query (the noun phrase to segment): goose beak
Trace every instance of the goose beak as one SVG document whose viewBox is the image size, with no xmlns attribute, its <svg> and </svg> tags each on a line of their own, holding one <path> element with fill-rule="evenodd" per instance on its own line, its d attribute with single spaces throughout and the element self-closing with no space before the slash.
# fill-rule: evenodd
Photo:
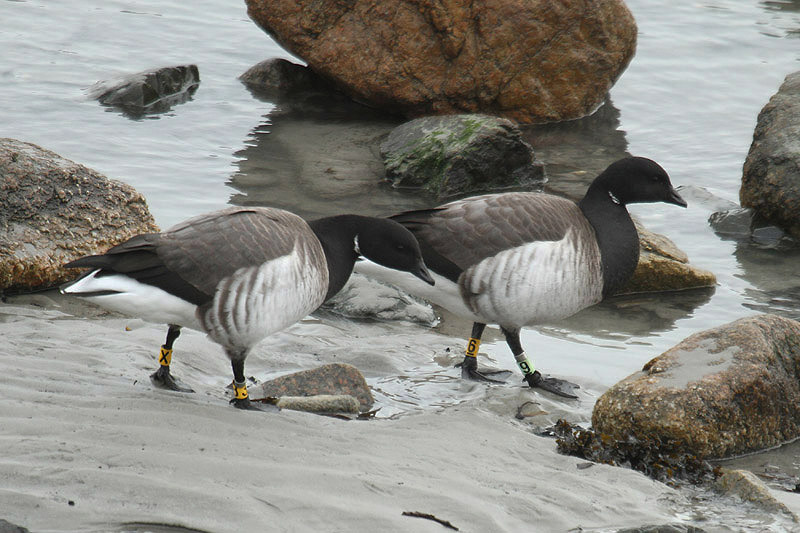
<svg viewBox="0 0 800 533">
<path fill-rule="evenodd" d="M 416 267 L 410 272 L 415 276 L 432 286 L 435 285 L 435 282 L 427 268 L 424 263 L 420 260 Z"/>
<path fill-rule="evenodd" d="M 674 188 L 670 188 L 670 191 L 667 199 L 664 200 L 665 202 L 677 205 L 686 208 L 687 204 L 686 202 L 678 193 Z"/>
</svg>

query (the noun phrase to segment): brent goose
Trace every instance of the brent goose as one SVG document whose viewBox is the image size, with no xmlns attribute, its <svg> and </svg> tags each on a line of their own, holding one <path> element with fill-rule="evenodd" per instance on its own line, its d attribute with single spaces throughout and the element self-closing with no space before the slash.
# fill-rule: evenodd
<svg viewBox="0 0 800 533">
<path fill-rule="evenodd" d="M 308 223 L 298 216 L 280 209 L 233 207 L 192 218 L 164 232 L 138 235 L 100 255 L 84 257 L 66 264 L 68 268 L 88 267 L 92 270 L 77 280 L 62 286 L 62 293 L 82 297 L 110 310 L 169 325 L 165 344 L 161 348 L 159 357 L 160 367 L 151 377 L 156 386 L 187 392 L 192 390 L 179 386 L 170 374 L 172 347 L 183 326 L 207 333 L 209 338 L 222 346 L 232 363 L 234 397 L 231 403 L 240 408 L 256 408 L 250 403 L 245 382 L 244 362 L 251 348 L 263 338 L 296 322 L 315 310 L 344 286 L 358 257 L 362 256 L 389 269 L 398 269 L 409 272 L 426 283 L 434 283 L 423 261 L 418 243 L 412 233 L 396 222 L 387 219 L 350 215 L 322 218 Z"/>
<path fill-rule="evenodd" d="M 499 324 L 527 384 L 575 399 L 572 390 L 575 386 L 562 380 L 543 377 L 523 350 L 518 336 L 522 327 L 563 319 L 572 315 L 620 289 L 631 277 L 638 263 L 639 245 L 637 232 L 625 205 L 637 202 L 664 202 L 686 207 L 686 203 L 673 188 L 665 170 L 651 159 L 630 156 L 613 163 L 593 181 L 579 204 L 545 193 L 517 192 L 483 195 L 451 202 L 436 208 L 405 212 L 391 217 L 412 231 L 419 241 L 425 262 L 434 274 L 435 287 L 428 287 L 407 276 L 364 261 L 355 266 L 358 271 L 396 285 L 474 322 L 462 367 L 463 377 L 488 380 L 486 373 L 478 371 L 476 358 L 481 336 L 487 323 Z"/>
</svg>

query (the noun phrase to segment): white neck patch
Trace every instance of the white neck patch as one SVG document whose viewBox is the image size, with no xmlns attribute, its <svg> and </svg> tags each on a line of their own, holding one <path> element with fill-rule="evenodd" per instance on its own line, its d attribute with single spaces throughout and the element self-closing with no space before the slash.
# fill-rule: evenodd
<svg viewBox="0 0 800 533">
<path fill-rule="evenodd" d="M 608 194 L 611 199 L 615 204 L 620 205 L 621 203 L 619 199 L 610 191 L 608 191 Z"/>
<path fill-rule="evenodd" d="M 354 238 L 354 250 L 357 255 L 361 255 L 359 244 L 358 235 L 356 234 Z"/>
</svg>

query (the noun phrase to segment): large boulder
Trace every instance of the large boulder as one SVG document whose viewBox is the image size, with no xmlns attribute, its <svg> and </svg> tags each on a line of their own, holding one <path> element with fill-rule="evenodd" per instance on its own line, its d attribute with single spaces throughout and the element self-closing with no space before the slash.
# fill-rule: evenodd
<svg viewBox="0 0 800 533">
<path fill-rule="evenodd" d="M 800 70 L 788 76 L 778 91 L 763 108 L 759 114 L 750 150 L 744 164 L 740 196 L 741 206 L 753 208 L 764 219 L 788 231 L 795 236 L 800 237 Z"/>
<path fill-rule="evenodd" d="M 418 0 L 387 1 L 371 0 L 313 0 L 287 1 L 247 0 L 249 16 L 287 50 L 304 60 L 317 73 L 335 82 L 341 89 L 359 101 L 408 116 L 477 112 L 503 116 L 527 123 L 573 119 L 592 113 L 603 101 L 606 94 L 628 64 L 635 51 L 637 32 L 635 21 L 623 0 L 492 0 L 485 2 Z"/>
<path fill-rule="evenodd" d="M 75 277 L 76 271 L 62 268 L 63 263 L 88 254 L 96 254 L 136 234 L 158 231 L 143 197 L 130 186 L 107 178 L 92 170 L 33 144 L 7 138 L 0 140 L 0 292 L 17 292 L 53 286 Z"/>
<path fill-rule="evenodd" d="M 421 187 L 438 199 L 459 194 L 537 184 L 542 184 L 544 180 L 543 164 L 534 164 L 533 148 L 522 139 L 520 129 L 510 120 L 479 114 L 466 114 L 418 118 L 394 128 L 380 147 L 386 170 L 386 176 L 396 187 Z"/>
<path fill-rule="evenodd" d="M 431 326 L 437 321 L 437 317 L 431 305 L 394 287 L 355 272 L 341 291 L 324 303 L 323 308 L 349 318 L 375 320 L 403 320 Z"/>
<path fill-rule="evenodd" d="M 772 315 L 757 315 L 694 334 L 646 364 L 642 369 L 613 386 L 597 400 L 591 421 L 596 432 L 617 440 L 632 439 L 668 442 L 678 451 L 706 458 L 720 458 L 768 448 L 800 437 L 800 322 Z"/>
<path fill-rule="evenodd" d="M 200 82 L 198 66 L 194 65 L 179 65 L 153 69 L 98 82 L 89 88 L 89 96 L 108 106 L 119 110 L 131 118 L 139 118 L 145 115 L 167 112 L 175 105 L 188 101 L 196 91 Z"/>
</svg>

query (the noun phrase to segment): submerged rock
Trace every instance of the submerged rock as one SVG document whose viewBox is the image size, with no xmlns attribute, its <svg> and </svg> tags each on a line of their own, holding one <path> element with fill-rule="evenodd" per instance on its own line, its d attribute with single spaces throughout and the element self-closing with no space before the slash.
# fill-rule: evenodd
<svg viewBox="0 0 800 533">
<path fill-rule="evenodd" d="M 800 71 L 788 75 L 780 88 L 760 112 L 749 153 L 744 164 L 740 198 L 742 206 L 752 208 L 764 219 L 786 230 L 796 237 L 800 236 Z"/>
<path fill-rule="evenodd" d="M 29 533 L 29 530 L 27 528 L 13 524 L 3 519 L 0 519 L 0 533 Z"/>
<path fill-rule="evenodd" d="M 239 76 L 239 80 L 251 88 L 266 94 L 272 93 L 283 96 L 292 96 L 298 93 L 319 92 L 335 92 L 334 87 L 308 67 L 280 58 L 271 58 L 258 63 Z"/>
<path fill-rule="evenodd" d="M 541 183 L 545 180 L 542 164 L 534 164 L 533 148 L 523 140 L 519 129 L 512 121 L 485 115 L 469 114 L 415 119 L 394 129 L 380 147 L 386 170 L 386 177 L 399 187 L 421 187 L 439 198 L 465 193 Z"/>
<path fill-rule="evenodd" d="M 366 411 L 375 403 L 370 389 L 360 371 L 351 365 L 341 363 L 325 364 L 318 368 L 302 371 L 276 378 L 253 387 L 252 399 L 271 397 L 275 398 L 286 397 L 306 397 L 323 395 L 330 396 L 353 396 L 360 405 L 361 411 Z"/>
<path fill-rule="evenodd" d="M 18 292 L 50 287 L 74 278 L 78 272 L 60 268 L 64 263 L 82 256 L 99 253 L 136 234 L 158 231 L 143 197 L 130 186 L 107 178 L 92 170 L 33 144 L 13 139 L 0 139 L 0 292 Z"/>
<path fill-rule="evenodd" d="M 642 369 L 613 386 L 597 400 L 592 418 L 594 430 L 616 440 L 633 439 L 659 439 L 672 442 L 674 449 L 701 457 L 720 458 L 768 448 L 800 437 L 800 323 L 773 315 L 758 315 L 695 334 L 649 362 Z"/>
<path fill-rule="evenodd" d="M 468 112 L 482 112 L 511 118 L 521 122 L 544 122 L 579 118 L 595 110 L 635 53 L 637 31 L 635 21 L 622 0 L 572 0 L 555 3 L 544 0 L 494 0 L 487 2 L 439 2 L 432 0 L 389 2 L 371 0 L 275 1 L 247 0 L 249 16 L 281 45 L 355 99 L 385 110 L 411 116 Z"/>
<path fill-rule="evenodd" d="M 782 513 L 796 523 L 798 522 L 798 517 L 784 504 L 775 498 L 768 487 L 753 473 L 745 470 L 723 470 L 721 476 L 715 481 L 715 488 L 722 493 L 735 495 L 744 500 L 755 504 L 771 513 Z"/>
<path fill-rule="evenodd" d="M 627 284 L 617 294 L 623 294 L 666 291 L 712 287 L 716 286 L 716 276 L 711 272 L 689 264 L 687 255 L 665 236 L 651 232 L 636 222 L 640 243 L 640 256 L 635 272 Z"/>
<path fill-rule="evenodd" d="M 779 248 L 796 246 L 797 240 L 788 234 L 782 229 L 767 222 L 751 208 L 734 208 L 729 210 L 716 212 L 709 217 L 709 223 L 714 230 L 716 234 L 726 239 L 744 241 L 761 248 Z"/>
<path fill-rule="evenodd" d="M 111 80 L 98 82 L 90 88 L 89 95 L 103 104 L 120 110 L 135 119 L 146 115 L 166 112 L 174 106 L 189 101 L 200 83 L 197 65 L 183 65 L 166 67 L 140 72 Z"/>
<path fill-rule="evenodd" d="M 429 304 L 403 292 L 398 289 L 354 272 L 342 290 L 324 304 L 324 308 L 330 309 L 336 313 L 349 318 L 389 320 L 404 320 L 433 326 L 437 319 L 436 313 Z"/>
</svg>

